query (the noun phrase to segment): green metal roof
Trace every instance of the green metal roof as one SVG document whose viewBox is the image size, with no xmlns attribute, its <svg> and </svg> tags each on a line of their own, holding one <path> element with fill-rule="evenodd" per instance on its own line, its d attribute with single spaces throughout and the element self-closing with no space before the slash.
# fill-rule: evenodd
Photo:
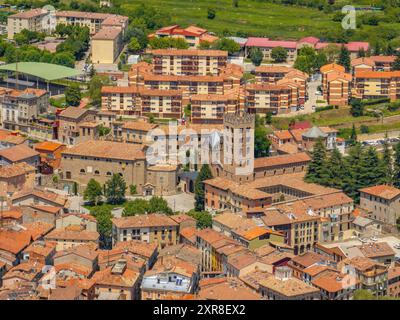
<svg viewBox="0 0 400 320">
<path fill-rule="evenodd" d="M 60 79 L 70 77 L 75 77 L 81 74 L 81 72 L 75 69 L 67 67 L 54 64 L 35 62 L 18 62 L 18 72 L 38 77 L 44 79 L 48 81 Z M 16 63 L 10 63 L 12 64 L 1 65 L 0 70 L 16 71 Z"/>
</svg>

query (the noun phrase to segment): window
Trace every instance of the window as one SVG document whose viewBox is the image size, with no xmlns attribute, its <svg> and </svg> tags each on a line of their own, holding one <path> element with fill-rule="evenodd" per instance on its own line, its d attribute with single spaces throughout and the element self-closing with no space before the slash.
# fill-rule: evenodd
<svg viewBox="0 0 400 320">
<path fill-rule="evenodd" d="M 97 170 L 95 170 L 94 174 L 97 175 L 99 175 L 101 173 Z"/>
<path fill-rule="evenodd" d="M 107 176 L 111 176 L 113 174 L 111 172 L 107 172 L 106 174 Z"/>
<path fill-rule="evenodd" d="M 85 169 L 80 169 L 80 173 L 83 174 L 85 174 Z"/>
</svg>

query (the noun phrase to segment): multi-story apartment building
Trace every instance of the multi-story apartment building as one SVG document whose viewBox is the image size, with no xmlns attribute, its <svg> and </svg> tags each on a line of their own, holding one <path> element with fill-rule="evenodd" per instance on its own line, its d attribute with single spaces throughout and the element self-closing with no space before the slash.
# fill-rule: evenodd
<svg viewBox="0 0 400 320">
<path fill-rule="evenodd" d="M 132 66 L 128 74 L 129 76 L 129 86 L 142 86 L 148 89 L 175 90 L 181 90 L 186 94 L 192 95 L 195 94 L 222 94 L 232 89 L 239 88 L 241 83 L 241 79 L 243 75 L 243 71 L 241 67 L 233 64 L 228 64 L 227 67 L 221 70 L 218 75 L 177 76 L 175 75 L 171 75 L 155 74 L 153 65 L 143 62 L 137 64 Z"/>
<path fill-rule="evenodd" d="M 188 102 L 181 90 L 155 90 L 132 86 L 124 87 L 113 87 L 107 86 L 102 88 L 102 110 L 111 111 L 117 114 L 130 115 L 148 115 L 152 114 L 158 118 L 173 118 L 178 119 L 182 117 L 182 112 L 184 107 Z"/>
<path fill-rule="evenodd" d="M 148 214 L 146 215 L 141 215 L 111 219 L 113 223 L 112 232 L 113 244 L 124 241 L 137 240 L 143 241 L 149 243 L 158 243 L 159 249 L 169 245 L 174 245 L 178 243 L 179 233 L 179 225 L 169 217 L 163 214 Z"/>
<path fill-rule="evenodd" d="M 171 25 L 173 26 L 168 26 L 157 30 L 154 34 L 149 35 L 149 38 L 156 37 L 161 38 L 168 37 L 185 39 L 187 43 L 188 43 L 190 47 L 197 47 L 200 43 L 204 42 L 211 43 L 219 39 L 213 35 L 212 35 L 205 29 L 197 27 L 192 25 L 182 29 L 179 25 Z"/>
<path fill-rule="evenodd" d="M 240 107 L 240 98 L 238 94 L 232 93 L 228 93 L 226 94 L 209 94 L 211 95 L 202 94 L 192 95 L 190 99 L 191 113 L 190 117 L 192 123 L 205 123 L 210 124 L 219 123 L 223 123 L 223 115 L 229 113 L 235 113 L 239 111 Z"/>
<path fill-rule="evenodd" d="M 95 113 L 88 109 L 83 109 L 75 107 L 68 107 L 57 115 L 59 121 L 58 126 L 58 140 L 64 144 L 69 145 L 74 145 L 87 140 L 93 139 L 98 136 L 98 124 L 94 122 L 95 118 Z"/>
<path fill-rule="evenodd" d="M 48 111 L 49 103 L 49 96 L 46 90 L 28 88 L 22 91 L 6 89 L 1 93 L 3 93 L 0 97 L 1 116 L 3 128 L 11 130 L 19 130 L 26 133 L 30 132 L 32 122 L 34 122 L 38 119 L 39 115 Z"/>
<path fill-rule="evenodd" d="M 91 58 L 93 63 L 98 64 L 110 64 L 114 63 L 119 55 L 122 49 L 123 45 L 123 34 L 121 30 L 117 28 L 113 27 L 104 27 L 92 37 L 91 42 Z"/>
<path fill-rule="evenodd" d="M 266 38 L 249 37 L 245 45 L 245 54 L 248 55 L 253 48 L 259 48 L 263 54 L 264 59 L 269 60 L 273 60 L 272 55 L 271 56 L 273 48 L 281 47 L 287 50 L 287 61 L 292 62 L 296 60 L 297 56 L 297 41 L 277 41 Z"/>
<path fill-rule="evenodd" d="M 289 113 L 292 108 L 296 108 L 298 105 L 298 99 L 297 88 L 288 85 L 268 84 L 250 84 L 245 87 L 245 109 L 248 113 L 264 115 L 270 112 L 273 114 L 282 114 Z"/>
<path fill-rule="evenodd" d="M 351 74 L 346 73 L 344 67 L 333 63 L 321 67 L 320 71 L 322 75 L 322 84 L 323 96 L 329 105 L 342 106 L 348 105 L 349 100 L 351 97 L 351 92 L 352 78 Z"/>
<path fill-rule="evenodd" d="M 104 27 L 111 27 L 119 29 L 123 31 L 127 28 L 128 24 L 128 17 L 119 15 L 105 13 L 91 12 L 69 11 L 59 11 L 55 13 L 56 19 L 56 24 L 73 25 L 84 27 L 88 27 L 91 34 L 95 34 L 100 31 Z"/>
<path fill-rule="evenodd" d="M 48 11 L 41 8 L 37 8 L 32 10 L 20 12 L 9 16 L 8 19 L 8 27 L 7 25 L 8 33 L 8 39 L 13 39 L 14 35 L 21 32 L 22 30 L 26 29 L 30 31 L 43 32 L 47 32 L 47 24 L 45 23 L 45 19 L 48 15 Z"/>
<path fill-rule="evenodd" d="M 360 71 L 355 74 L 353 80 L 353 95 L 355 98 L 364 99 L 389 98 L 392 102 L 400 99 L 400 71 Z"/>
<path fill-rule="evenodd" d="M 351 275 L 356 277 L 361 284 L 360 289 L 370 290 L 375 296 L 383 296 L 387 294 L 388 286 L 388 267 L 373 260 L 365 257 L 357 256 L 352 258 L 347 258 L 343 261 L 339 262 L 338 267 L 343 273 Z"/>
<path fill-rule="evenodd" d="M 392 71 L 392 66 L 397 56 L 371 56 L 369 57 L 364 57 L 356 58 L 351 60 L 352 73 L 353 75 L 358 72 L 367 71 Z"/>
<path fill-rule="evenodd" d="M 397 220 L 400 216 L 400 190 L 392 186 L 386 185 L 376 185 L 378 186 L 367 187 L 360 190 L 360 207 L 368 213 L 370 217 L 383 223 L 393 226 L 397 226 Z"/>
<path fill-rule="evenodd" d="M 215 76 L 220 74 L 222 70 L 227 66 L 227 62 L 228 52 L 226 51 L 215 50 L 171 49 L 159 49 L 157 50 L 152 50 L 153 57 L 154 73 L 160 75 L 191 76 L 202 76 L 211 75 Z"/>
</svg>

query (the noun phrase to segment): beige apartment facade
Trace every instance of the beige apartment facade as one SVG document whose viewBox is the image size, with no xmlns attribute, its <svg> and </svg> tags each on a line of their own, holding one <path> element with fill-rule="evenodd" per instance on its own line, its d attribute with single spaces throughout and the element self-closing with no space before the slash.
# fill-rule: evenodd
<svg viewBox="0 0 400 320">
<path fill-rule="evenodd" d="M 226 67 L 228 54 L 227 51 L 213 50 L 199 50 L 189 49 L 185 50 L 171 49 L 152 50 L 153 57 L 154 73 L 165 75 L 192 76 L 219 75 L 222 69 Z"/>
<path fill-rule="evenodd" d="M 42 32 L 46 31 L 44 18 L 48 16 L 48 11 L 41 8 L 31 10 L 17 13 L 8 17 L 8 27 L 7 25 L 8 33 L 8 39 L 13 39 L 15 34 L 19 33 L 25 29 L 31 31 Z"/>
</svg>

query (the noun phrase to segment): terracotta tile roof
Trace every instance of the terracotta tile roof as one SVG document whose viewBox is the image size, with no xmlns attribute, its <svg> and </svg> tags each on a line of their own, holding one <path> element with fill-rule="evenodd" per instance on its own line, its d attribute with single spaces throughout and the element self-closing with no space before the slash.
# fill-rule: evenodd
<svg viewBox="0 0 400 320">
<path fill-rule="evenodd" d="M 11 15 L 10 18 L 28 19 L 36 17 L 39 17 L 48 13 L 48 11 L 44 9 L 40 8 L 36 8 L 38 9 L 34 9 L 21 12 Z"/>
<path fill-rule="evenodd" d="M 5 250 L 3 251 L 9 252 L 16 255 L 24 249 L 30 244 L 32 240 L 32 236 L 28 233 L 24 232 L 10 231 L 0 230 L 0 250 Z"/>
<path fill-rule="evenodd" d="M 329 82 L 339 80 L 345 82 L 351 82 L 352 80 L 352 75 L 347 73 L 338 72 L 334 71 L 336 72 L 332 72 L 328 74 L 327 75 L 327 82 Z"/>
<path fill-rule="evenodd" d="M 122 31 L 121 30 L 117 28 L 107 27 L 103 27 L 94 35 L 92 36 L 92 40 L 113 40 L 119 37 L 122 33 Z"/>
<path fill-rule="evenodd" d="M 323 73 L 334 71 L 336 71 L 340 72 L 345 73 L 345 68 L 343 66 L 333 63 L 325 65 L 320 68 L 320 72 Z"/>
<path fill-rule="evenodd" d="M 285 143 L 277 148 L 278 152 L 280 152 L 286 154 L 296 154 L 300 151 L 299 150 L 298 146 L 294 143 Z"/>
<path fill-rule="evenodd" d="M 15 163 L 13 164 L 0 167 L 0 178 L 10 178 L 19 176 L 24 175 L 28 173 L 33 173 L 36 169 L 32 166 L 24 162 L 18 162 L 20 163 Z"/>
<path fill-rule="evenodd" d="M 166 248 L 161 249 L 158 255 L 158 260 L 162 257 L 167 257 L 172 256 L 179 259 L 190 263 L 196 265 L 200 265 L 201 263 L 201 251 L 194 246 L 182 243 L 178 243 L 180 244 L 169 246 L 164 247 Z"/>
<path fill-rule="evenodd" d="M 43 141 L 45 142 L 36 143 L 33 148 L 39 152 L 42 151 L 48 151 L 53 152 L 60 148 L 65 146 L 66 145 L 56 142 L 49 141 Z"/>
<path fill-rule="evenodd" d="M 3 280 L 5 280 L 13 278 L 18 278 L 28 282 L 34 281 L 41 273 L 41 271 L 44 265 L 36 261 L 27 261 L 29 262 L 24 262 L 17 265 L 13 267 L 3 276 Z"/>
<path fill-rule="evenodd" d="M 177 215 L 173 215 L 169 217 L 174 221 L 179 224 L 186 221 L 196 222 L 196 220 L 190 216 L 186 214 L 179 214 Z"/>
<path fill-rule="evenodd" d="M 266 288 L 279 294 L 286 297 L 291 297 L 291 298 L 304 295 L 318 293 L 320 290 L 296 278 L 291 278 L 284 280 L 279 279 L 273 276 L 265 279 L 260 282 L 260 286 Z"/>
<path fill-rule="evenodd" d="M 94 231 L 83 230 L 79 231 L 71 231 L 63 229 L 55 229 L 45 236 L 46 239 L 51 240 L 63 240 L 92 241 L 96 241 L 100 238 L 98 232 Z"/>
<path fill-rule="evenodd" d="M 296 256 L 292 259 L 293 262 L 305 268 L 309 267 L 314 264 L 326 261 L 331 261 L 333 260 L 328 257 L 324 256 L 314 252 L 309 251 L 302 255 Z"/>
<path fill-rule="evenodd" d="M 256 227 L 256 223 L 251 219 L 248 219 L 236 213 L 236 214 L 232 212 L 222 212 L 224 213 L 217 214 L 211 219 L 227 227 L 232 230 L 240 226 L 240 227 L 245 228 L 252 228 Z"/>
<path fill-rule="evenodd" d="M 234 228 L 234 233 L 235 233 L 244 239 L 248 241 L 251 241 L 260 237 L 264 235 L 274 233 L 278 234 L 280 233 L 271 230 L 264 227 L 257 226 L 250 228 L 243 228 L 242 226 L 238 226 L 235 230 Z"/>
<path fill-rule="evenodd" d="M 268 244 L 265 245 L 255 249 L 254 251 L 259 257 L 263 257 L 267 256 L 272 253 L 276 251 L 277 250 Z"/>
<path fill-rule="evenodd" d="M 93 157 L 106 158 L 125 160 L 130 160 L 145 159 L 144 149 L 144 145 L 140 145 L 124 143 L 96 140 L 88 140 L 90 141 L 83 142 L 77 145 L 63 151 L 62 154 L 65 155 L 76 155 Z"/>
<path fill-rule="evenodd" d="M 351 41 L 353 42 L 349 42 L 344 46 L 351 52 L 357 52 L 362 49 L 365 51 L 368 51 L 369 47 L 369 43 L 367 42 Z"/>
<path fill-rule="evenodd" d="M 279 140 L 289 139 L 289 140 L 293 138 L 289 130 L 281 130 L 279 131 L 274 131 L 273 134 L 274 135 L 279 139 L 281 139 Z"/>
<path fill-rule="evenodd" d="M 298 41 L 300 43 L 308 43 L 314 45 L 316 45 L 319 41 L 320 43 L 320 39 L 315 37 L 310 36 L 308 37 L 303 38 Z"/>
<path fill-rule="evenodd" d="M 311 161 L 311 158 L 307 153 L 303 152 L 305 153 L 300 153 L 288 155 L 282 155 L 270 157 L 256 158 L 254 161 L 254 168 L 258 169 L 259 168 L 265 168 L 279 166 L 283 165 L 287 165 Z"/>
<path fill-rule="evenodd" d="M 388 269 L 388 280 L 390 280 L 395 278 L 400 277 L 400 266 L 393 266 Z"/>
<path fill-rule="evenodd" d="M 40 256 L 47 257 L 54 251 L 55 251 L 56 243 L 51 241 L 36 241 L 32 243 L 24 250 L 24 253 L 33 253 Z M 29 258 L 32 259 L 32 257 Z"/>
<path fill-rule="evenodd" d="M 10 208 L 10 210 L 3 211 L 1 214 L 1 217 L 4 219 L 10 219 L 19 220 L 22 218 L 23 214 L 20 208 L 16 207 L 14 208 Z"/>
<path fill-rule="evenodd" d="M 360 282 L 354 276 L 346 274 L 341 274 L 338 272 L 332 271 L 328 271 L 330 272 L 325 272 L 319 275 L 311 281 L 313 285 L 317 287 L 330 293 L 334 293 L 345 289 L 354 287 Z"/>
<path fill-rule="evenodd" d="M 245 250 L 247 251 L 242 251 L 228 256 L 227 263 L 239 271 L 255 263 L 259 260 L 257 256 L 249 250 Z"/>
<path fill-rule="evenodd" d="M 66 263 L 61 263 L 53 266 L 55 267 L 57 273 L 59 273 L 62 271 L 71 271 L 78 275 L 85 276 L 83 277 L 88 277 L 93 271 L 92 269 L 86 266 L 79 264 L 75 262 L 64 262 Z"/>
<path fill-rule="evenodd" d="M 187 228 L 180 229 L 180 236 L 185 238 L 194 243 L 196 242 L 197 229 L 194 227 L 185 227 Z"/>
<path fill-rule="evenodd" d="M 200 289 L 197 298 L 200 300 L 258 300 L 262 297 L 246 286 L 242 281 L 237 278 L 216 278 L 214 279 L 201 279 L 199 285 Z"/>
<path fill-rule="evenodd" d="M 391 248 L 387 242 L 376 242 L 374 243 L 364 244 L 357 247 L 365 257 L 373 259 L 388 256 L 393 256 L 395 255 L 395 251 Z"/>
<path fill-rule="evenodd" d="M 21 224 L 27 230 L 24 232 L 30 233 L 31 236 L 33 240 L 36 240 L 44 236 L 50 232 L 54 227 L 54 225 L 53 224 L 39 221 L 35 221 L 35 222 Z"/>
<path fill-rule="evenodd" d="M 13 194 L 12 199 L 13 203 L 16 200 L 26 197 L 30 196 L 40 198 L 48 201 L 53 203 L 55 205 L 62 207 L 66 204 L 67 200 L 68 199 L 64 197 L 55 193 L 50 192 L 46 191 L 46 192 L 36 189 L 31 189 L 33 190 L 24 190 Z"/>
<path fill-rule="evenodd" d="M 284 260 L 289 261 L 295 256 L 292 253 L 283 251 L 277 251 L 277 250 L 261 258 L 261 261 L 269 265 L 274 265 Z"/>
<path fill-rule="evenodd" d="M 221 57 L 225 57 L 229 56 L 227 51 L 217 50 L 206 50 L 186 49 L 158 49 L 154 50 L 150 50 L 153 55 L 157 55 L 178 56 L 210 56 Z"/>
<path fill-rule="evenodd" d="M 373 59 L 370 58 L 372 57 L 359 57 L 361 58 L 356 58 L 351 60 L 351 66 L 354 67 L 361 65 L 366 65 L 372 67 L 376 64 L 375 63 Z"/>
<path fill-rule="evenodd" d="M 158 245 L 155 243 L 147 243 L 137 240 L 130 240 L 132 241 L 128 241 L 120 242 L 116 243 L 113 248 L 110 252 L 113 254 L 114 250 L 119 251 L 128 252 L 144 257 L 148 259 L 153 256 L 155 252 L 157 252 Z"/>
<path fill-rule="evenodd" d="M 392 63 L 396 60 L 396 56 L 371 56 L 369 57 L 373 62 L 384 63 Z"/>
<path fill-rule="evenodd" d="M 84 244 L 60 251 L 57 252 L 54 257 L 55 261 L 54 262 L 56 265 L 56 260 L 61 257 L 64 257 L 69 255 L 73 256 L 75 255 L 92 261 L 96 259 L 100 255 L 94 246 L 89 244 L 87 245 Z"/>
<path fill-rule="evenodd" d="M 65 109 L 58 115 L 61 117 L 69 118 L 74 119 L 78 119 L 80 118 L 87 113 L 90 112 L 88 109 L 84 109 L 76 107 L 69 107 Z"/>
<path fill-rule="evenodd" d="M 262 65 L 255 68 L 255 70 L 256 73 L 287 73 L 295 69 L 289 67 L 283 66 L 268 66 Z"/>
<path fill-rule="evenodd" d="M 56 13 L 56 17 L 65 17 L 78 18 L 93 19 L 104 20 L 109 17 L 115 15 L 104 13 L 91 12 L 71 11 L 57 11 Z"/>
<path fill-rule="evenodd" d="M 24 144 L 20 144 L 15 146 L 0 150 L 0 157 L 4 158 L 11 162 L 18 162 L 32 157 L 39 156 L 38 152 L 30 148 Z"/>
<path fill-rule="evenodd" d="M 386 269 L 384 265 L 376 262 L 375 261 L 371 259 L 366 257 L 357 256 L 350 259 L 348 258 L 344 260 L 343 261 L 344 264 L 350 265 L 354 267 L 361 272 L 365 272 L 370 269 L 376 267 L 381 267 Z"/>
<path fill-rule="evenodd" d="M 152 268 L 152 269 L 147 271 L 144 276 L 148 276 L 168 272 L 176 273 L 190 278 L 197 273 L 198 269 L 198 265 L 187 261 L 182 260 L 174 256 L 165 256 L 161 259 L 158 259 Z"/>
<path fill-rule="evenodd" d="M 378 197 L 389 200 L 391 200 L 396 197 L 400 195 L 400 189 L 387 185 L 375 185 L 377 186 L 368 187 L 361 189 L 360 188 L 360 192 L 366 193 Z"/>
<path fill-rule="evenodd" d="M 141 131 L 147 132 L 152 130 L 158 127 L 158 125 L 156 124 L 152 124 L 147 122 L 141 121 L 129 121 L 124 123 L 122 127 L 123 129 L 127 129 Z"/>
<path fill-rule="evenodd" d="M 400 77 L 400 71 L 360 71 L 355 73 L 355 78 L 378 79 L 387 79 Z"/>
<path fill-rule="evenodd" d="M 4 130 L 0 130 L 0 141 L 2 141 L 2 142 L 16 145 L 24 143 L 27 139 L 27 138 L 20 135 L 17 135 L 13 134 L 9 131 Z"/>
<path fill-rule="evenodd" d="M 328 270 L 334 270 L 334 269 L 328 266 L 324 265 L 312 265 L 308 267 L 307 267 L 302 271 L 312 277 L 314 277 L 319 274 Z"/>
<path fill-rule="evenodd" d="M 145 215 L 141 215 L 125 217 L 117 218 L 113 218 L 112 221 L 115 226 L 119 228 L 140 228 L 160 226 L 178 226 L 178 224 L 168 216 L 161 214 L 149 214 Z"/>
<path fill-rule="evenodd" d="M 56 220 L 67 218 L 71 216 L 80 218 L 80 219 L 84 220 L 88 220 L 93 222 L 97 222 L 97 219 L 93 216 L 90 214 L 71 213 L 70 213 L 65 213 L 58 219 Z"/>
<path fill-rule="evenodd" d="M 108 286 L 112 286 L 128 288 L 133 288 L 139 278 L 140 274 L 132 270 L 127 269 L 121 274 L 112 274 L 112 268 L 108 268 L 101 271 L 96 272 L 93 277 L 96 283 L 96 287 Z"/>
<path fill-rule="evenodd" d="M 74 300 L 79 298 L 82 292 L 82 289 L 74 285 L 73 285 L 63 288 L 57 288 L 52 290 L 49 296 L 48 300 Z"/>
<path fill-rule="evenodd" d="M 208 229 L 203 229 L 198 231 L 197 233 L 197 237 L 201 238 L 201 239 L 210 244 L 212 244 L 218 241 L 222 240 L 229 239 L 229 238 L 218 232 L 212 229 L 206 228 Z"/>
</svg>

